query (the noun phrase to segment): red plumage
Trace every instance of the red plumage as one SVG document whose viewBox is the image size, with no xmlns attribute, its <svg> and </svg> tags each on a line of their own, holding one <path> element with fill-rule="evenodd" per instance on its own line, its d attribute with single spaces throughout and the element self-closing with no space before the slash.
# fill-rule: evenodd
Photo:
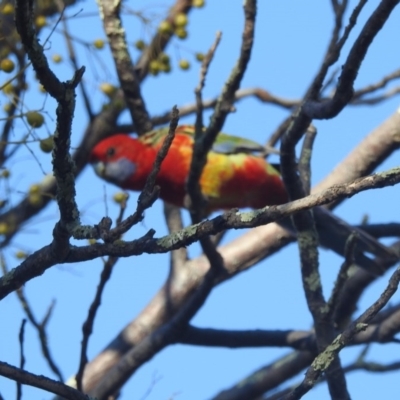
<svg viewBox="0 0 400 400">
<path fill-rule="evenodd" d="M 265 161 L 264 157 L 251 153 L 250 144 L 259 151 L 262 147 L 253 142 L 224 134 L 220 134 L 215 146 L 209 153 L 200 181 L 202 192 L 208 201 L 208 210 L 249 207 L 260 208 L 267 205 L 280 204 L 287 201 L 287 195 L 278 171 Z M 137 139 L 122 134 L 118 134 L 104 140 L 95 147 L 91 155 L 91 162 L 97 165 L 96 170 L 100 176 L 124 189 L 137 191 L 143 189 L 147 178 L 152 169 L 157 153 L 160 148 L 167 133 L 167 129 L 160 129 L 149 133 Z M 187 178 L 189 172 L 194 142 L 193 135 L 194 129 L 190 126 L 181 126 L 176 129 L 176 134 L 168 153 L 161 166 L 156 182 L 160 187 L 160 197 L 164 200 L 180 207 L 184 206 L 185 189 Z M 229 150 L 223 152 L 221 148 Z"/>
</svg>

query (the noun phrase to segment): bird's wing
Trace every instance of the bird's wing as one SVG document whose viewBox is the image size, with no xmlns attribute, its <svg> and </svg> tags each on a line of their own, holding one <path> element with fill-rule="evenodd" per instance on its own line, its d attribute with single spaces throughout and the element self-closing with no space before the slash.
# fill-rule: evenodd
<svg viewBox="0 0 400 400">
<path fill-rule="evenodd" d="M 213 145 L 212 150 L 215 152 L 225 154 L 233 154 L 244 153 L 249 154 L 258 153 L 262 153 L 266 150 L 262 145 L 258 144 L 258 143 L 248 139 L 235 136 L 229 135 L 223 133 L 219 133 Z"/>
<path fill-rule="evenodd" d="M 244 138 L 223 133 L 219 133 L 214 142 L 211 150 L 216 153 L 225 154 L 233 154 L 244 153 L 248 154 L 259 153 L 263 154 L 265 151 L 265 147 L 254 141 Z M 140 138 L 141 141 L 149 145 L 157 145 L 167 134 L 169 128 L 161 128 L 147 133 Z M 194 143 L 195 127 L 192 125 L 182 125 L 177 127 L 175 134 L 178 136 L 185 136 L 191 140 L 184 141 L 186 143 Z M 203 132 L 205 132 L 206 128 L 203 128 Z"/>
</svg>

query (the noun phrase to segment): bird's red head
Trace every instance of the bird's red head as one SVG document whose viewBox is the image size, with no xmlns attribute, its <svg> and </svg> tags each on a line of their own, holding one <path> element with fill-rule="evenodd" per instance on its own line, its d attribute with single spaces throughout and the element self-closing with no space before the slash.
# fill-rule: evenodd
<svg viewBox="0 0 400 400">
<path fill-rule="evenodd" d="M 89 162 L 93 164 L 100 161 L 103 162 L 107 162 L 114 161 L 121 157 L 125 156 L 124 151 L 125 149 L 135 146 L 130 142 L 138 140 L 130 138 L 126 135 L 122 134 L 117 134 L 103 140 L 96 145 L 92 151 L 90 155 Z"/>
<path fill-rule="evenodd" d="M 117 134 L 102 141 L 95 146 L 89 158 L 89 162 L 93 165 L 96 173 L 102 178 L 124 189 L 137 190 L 141 190 L 148 174 L 146 167 L 147 163 L 143 163 L 144 154 L 146 150 L 145 146 L 138 140 L 123 134 Z"/>
</svg>

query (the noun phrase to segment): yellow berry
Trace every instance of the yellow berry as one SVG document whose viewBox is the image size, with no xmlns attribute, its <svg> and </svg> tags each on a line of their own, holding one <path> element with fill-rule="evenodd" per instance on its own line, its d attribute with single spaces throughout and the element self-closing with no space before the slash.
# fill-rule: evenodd
<svg viewBox="0 0 400 400">
<path fill-rule="evenodd" d="M 173 30 L 173 26 L 172 25 L 169 21 L 165 20 L 161 22 L 158 28 L 158 32 L 164 34 L 171 34 Z"/>
<path fill-rule="evenodd" d="M 159 73 L 161 69 L 161 65 L 163 65 L 157 60 L 152 60 L 149 65 L 149 70 L 150 74 L 154 75 L 155 77 Z"/>
<path fill-rule="evenodd" d="M 134 45 L 135 45 L 136 49 L 140 50 L 144 50 L 146 46 L 145 42 L 142 40 L 137 40 Z"/>
<path fill-rule="evenodd" d="M 12 104 L 10 103 L 6 103 L 5 105 L 4 103 L 3 110 L 7 113 L 9 113 L 11 110 Z"/>
<path fill-rule="evenodd" d="M 9 231 L 9 225 L 7 223 L 3 222 L 1 222 L 0 225 L 0 235 L 4 235 L 8 233 Z"/>
<path fill-rule="evenodd" d="M 3 15 L 10 15 L 14 13 L 14 6 L 10 3 L 6 3 L 8 4 L 5 4 L 1 12 L 2 12 Z"/>
<path fill-rule="evenodd" d="M 63 60 L 62 59 L 61 55 L 57 54 L 54 54 L 52 57 L 53 62 L 55 63 L 59 63 Z"/>
<path fill-rule="evenodd" d="M 113 196 L 113 200 L 118 204 L 120 204 L 124 202 L 128 199 L 129 195 L 127 193 L 123 192 L 116 192 Z"/>
<path fill-rule="evenodd" d="M 45 16 L 41 15 L 40 15 L 35 18 L 35 25 L 37 28 L 41 28 L 47 25 L 47 20 Z"/>
<path fill-rule="evenodd" d="M 14 86 L 10 83 L 9 83 L 4 86 L 3 87 L 2 89 L 3 93 L 9 95 L 13 93 L 14 91 Z"/>
<path fill-rule="evenodd" d="M 159 61 L 164 64 L 168 63 L 170 62 L 170 58 L 168 54 L 164 53 L 160 53 L 158 57 L 158 61 Z"/>
<path fill-rule="evenodd" d="M 43 201 L 42 197 L 40 193 L 30 193 L 28 196 L 28 200 L 31 205 L 37 207 L 41 206 Z"/>
<path fill-rule="evenodd" d="M 44 122 L 44 118 L 43 115 L 38 112 L 34 111 L 29 111 L 31 112 L 27 112 L 25 116 L 26 116 L 27 121 L 30 126 L 33 127 L 37 128 L 42 126 Z"/>
<path fill-rule="evenodd" d="M 96 39 L 93 43 L 94 47 L 97 49 L 103 49 L 105 44 L 104 41 L 105 40 L 100 39 Z"/>
<path fill-rule="evenodd" d="M 116 93 L 117 89 L 116 87 L 109 83 L 105 82 L 100 85 L 100 89 L 103 93 L 109 97 L 113 96 Z"/>
<path fill-rule="evenodd" d="M 183 70 L 188 70 L 190 68 L 190 64 L 188 60 L 182 59 L 179 62 L 179 67 Z"/>
<path fill-rule="evenodd" d="M 6 58 L 10 53 L 10 48 L 8 46 L 4 46 L 0 48 L 0 58 Z"/>
<path fill-rule="evenodd" d="M 15 253 L 15 257 L 18 259 L 26 259 L 28 256 L 29 255 L 25 252 L 21 250 L 20 250 Z"/>
<path fill-rule="evenodd" d="M 89 239 L 88 242 L 90 245 L 96 244 L 97 243 L 96 239 Z"/>
<path fill-rule="evenodd" d="M 40 194 L 41 188 L 40 190 L 40 185 L 38 184 L 32 184 L 29 189 L 29 194 Z"/>
<path fill-rule="evenodd" d="M 1 172 L 1 176 L 4 178 L 9 178 L 10 174 L 10 171 L 7 169 L 3 169 Z"/>
<path fill-rule="evenodd" d="M 39 141 L 40 149 L 45 153 L 49 153 L 53 150 L 54 144 L 54 138 L 53 136 L 49 136 L 48 138 L 43 139 Z"/>
<path fill-rule="evenodd" d="M 39 86 L 39 91 L 43 93 L 47 93 L 47 92 L 43 85 L 41 83 Z"/>
<path fill-rule="evenodd" d="M 169 73 L 171 71 L 171 67 L 170 63 L 161 63 L 160 66 L 160 71 L 162 72 Z"/>
<path fill-rule="evenodd" d="M 203 61 L 205 57 L 203 53 L 196 53 L 195 55 L 197 60 L 201 62 Z"/>
<path fill-rule="evenodd" d="M 187 15 L 184 13 L 178 13 L 175 18 L 174 21 L 176 26 L 179 27 L 184 27 L 187 25 L 188 21 Z"/>
<path fill-rule="evenodd" d="M 195 7 L 200 8 L 204 7 L 205 3 L 205 0 L 192 0 L 192 6 Z"/>
<path fill-rule="evenodd" d="M 186 39 L 188 35 L 188 34 L 185 28 L 182 28 L 178 27 L 174 32 L 176 36 L 180 39 Z"/>
<path fill-rule="evenodd" d="M 0 69 L 7 73 L 9 73 L 13 71 L 15 67 L 15 66 L 14 62 L 10 59 L 6 58 L 7 59 L 3 59 L 0 63 Z"/>
<path fill-rule="evenodd" d="M 160 53 L 158 57 L 158 67 L 159 71 L 165 72 L 167 73 L 171 71 L 170 60 L 170 58 L 168 54 L 164 53 Z"/>
</svg>

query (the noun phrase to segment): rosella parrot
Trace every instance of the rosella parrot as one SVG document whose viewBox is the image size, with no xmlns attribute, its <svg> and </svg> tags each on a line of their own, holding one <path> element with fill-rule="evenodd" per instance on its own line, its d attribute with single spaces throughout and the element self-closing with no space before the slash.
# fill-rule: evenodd
<svg viewBox="0 0 400 400">
<path fill-rule="evenodd" d="M 244 207 L 259 208 L 269 205 L 279 205 L 289 200 L 282 180 L 278 171 L 263 158 L 264 147 L 250 140 L 219 133 L 208 156 L 200 180 L 200 186 L 203 194 L 207 200 L 207 211 Z M 138 191 L 142 190 L 151 171 L 157 154 L 168 132 L 168 128 L 161 128 L 147 133 L 136 139 L 123 134 L 117 134 L 106 139 L 97 144 L 90 155 L 90 161 L 100 177 L 124 189 Z M 176 128 L 175 137 L 157 176 L 156 183 L 160 188 L 160 199 L 180 207 L 184 207 L 185 189 L 190 166 L 194 141 L 194 126 L 183 125 Z M 356 229 L 322 208 L 315 208 L 317 230 L 321 244 L 343 255 L 347 238 Z M 362 252 L 368 252 L 380 256 L 387 255 L 387 249 L 363 231 L 358 230 L 359 236 L 355 258 L 358 264 L 375 274 L 380 272 L 376 263 Z M 287 218 L 281 223 L 287 228 L 289 223 Z"/>
</svg>

